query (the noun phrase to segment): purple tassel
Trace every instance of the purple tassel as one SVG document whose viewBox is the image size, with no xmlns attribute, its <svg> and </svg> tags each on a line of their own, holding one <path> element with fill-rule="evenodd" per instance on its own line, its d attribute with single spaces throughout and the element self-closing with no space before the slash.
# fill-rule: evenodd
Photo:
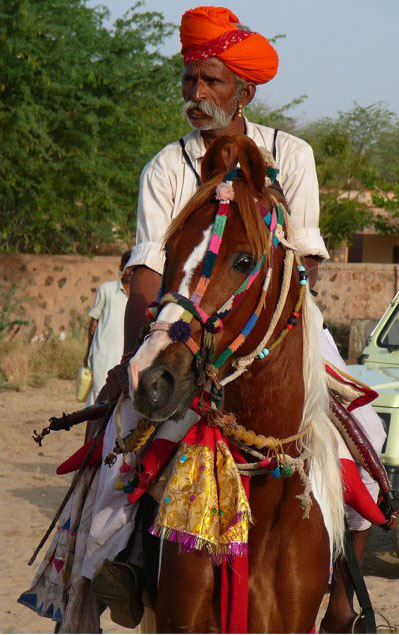
<svg viewBox="0 0 399 635">
<path fill-rule="evenodd" d="M 186 343 L 191 336 L 191 329 L 190 324 L 180 319 L 170 325 L 169 330 L 169 336 L 172 342 L 176 342 L 180 341 Z"/>
<path fill-rule="evenodd" d="M 177 530 L 172 529 L 168 529 L 166 539 L 179 545 L 179 548 L 182 553 L 190 553 L 195 552 L 212 558 L 214 564 L 218 565 L 225 561 L 227 561 L 234 557 L 242 557 L 248 555 L 248 544 L 244 543 L 230 543 L 222 548 L 226 550 L 221 553 L 212 553 L 213 545 L 209 542 L 209 548 L 206 546 L 198 547 L 197 545 L 200 538 L 191 534 Z M 162 534 L 162 527 L 154 524 L 149 529 L 149 533 L 159 538 Z M 238 513 L 236 517 L 238 522 L 238 516 L 242 517 L 242 513 Z"/>
</svg>

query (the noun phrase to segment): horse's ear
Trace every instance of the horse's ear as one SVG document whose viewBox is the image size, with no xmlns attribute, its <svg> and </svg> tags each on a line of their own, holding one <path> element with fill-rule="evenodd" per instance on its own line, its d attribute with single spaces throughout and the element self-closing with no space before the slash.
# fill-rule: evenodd
<svg viewBox="0 0 399 635">
<path fill-rule="evenodd" d="M 265 162 L 261 153 L 254 141 L 244 135 L 235 135 L 234 139 L 238 149 L 238 158 L 245 180 L 252 189 L 257 192 L 263 192 L 266 170 Z"/>
<path fill-rule="evenodd" d="M 208 149 L 202 161 L 201 168 L 201 174 L 202 182 L 205 182 L 219 174 L 225 174 L 231 170 L 237 163 L 238 153 L 237 146 L 233 138 L 226 135 L 215 140 Z"/>
</svg>

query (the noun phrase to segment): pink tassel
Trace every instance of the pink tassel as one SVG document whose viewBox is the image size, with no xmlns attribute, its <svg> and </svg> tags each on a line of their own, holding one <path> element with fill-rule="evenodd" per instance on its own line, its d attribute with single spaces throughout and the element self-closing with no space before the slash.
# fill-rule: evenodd
<svg viewBox="0 0 399 635">
<path fill-rule="evenodd" d="M 119 469 L 120 473 L 126 473 L 130 472 L 130 466 L 124 461 L 123 461 Z"/>
</svg>

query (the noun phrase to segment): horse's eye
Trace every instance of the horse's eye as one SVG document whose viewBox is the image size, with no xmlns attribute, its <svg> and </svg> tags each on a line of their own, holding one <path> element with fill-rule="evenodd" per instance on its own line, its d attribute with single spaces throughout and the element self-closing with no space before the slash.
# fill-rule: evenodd
<svg viewBox="0 0 399 635">
<path fill-rule="evenodd" d="M 245 253 L 237 256 L 234 263 L 234 269 L 242 273 L 247 274 L 253 269 L 256 263 L 254 259 L 250 254 Z"/>
</svg>

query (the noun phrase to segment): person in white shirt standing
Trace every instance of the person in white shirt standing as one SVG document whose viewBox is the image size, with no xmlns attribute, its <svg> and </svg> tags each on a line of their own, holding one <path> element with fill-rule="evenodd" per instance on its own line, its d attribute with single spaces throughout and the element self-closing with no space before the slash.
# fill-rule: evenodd
<svg viewBox="0 0 399 635">
<path fill-rule="evenodd" d="M 124 332 L 124 314 L 130 291 L 130 280 L 132 267 L 126 267 L 132 251 L 126 251 L 121 257 L 119 269 L 122 277 L 118 280 L 108 281 L 101 284 L 96 293 L 94 304 L 89 311 L 90 321 L 88 329 L 88 340 L 86 353 L 83 362 L 84 366 L 91 368 L 93 376 L 92 386 L 86 402 L 87 407 L 93 404 L 106 381 L 107 372 L 119 362 L 123 352 Z"/>
</svg>

